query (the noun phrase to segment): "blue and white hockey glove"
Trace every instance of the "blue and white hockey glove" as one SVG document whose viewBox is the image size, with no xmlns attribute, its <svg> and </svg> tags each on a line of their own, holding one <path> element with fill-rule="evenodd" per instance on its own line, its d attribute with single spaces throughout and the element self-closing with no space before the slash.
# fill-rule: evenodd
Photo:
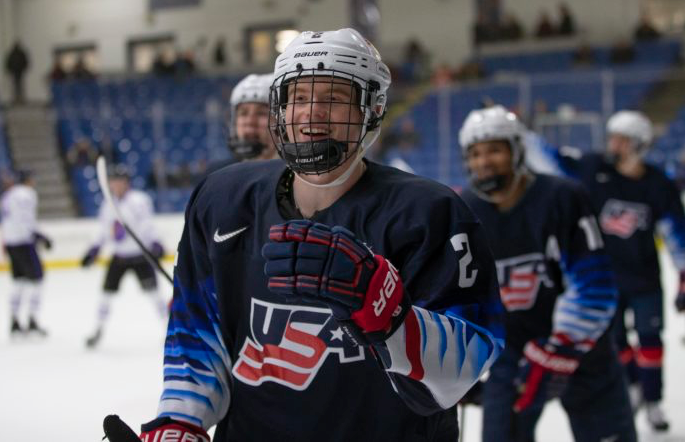
<svg viewBox="0 0 685 442">
<path fill-rule="evenodd" d="M 559 397 L 564 393 L 571 375 L 576 371 L 582 353 L 574 349 L 572 345 L 554 336 L 548 340 L 544 339 L 531 340 L 524 347 L 524 357 L 522 361 L 519 379 L 521 392 L 514 405 L 514 411 L 519 412 L 524 410 L 534 403 L 542 395 L 545 400 Z"/>
<path fill-rule="evenodd" d="M 320 302 L 326 304 L 332 311 L 334 317 L 349 336 L 358 343 L 364 345 L 385 341 L 401 323 L 410 307 L 409 300 L 405 298 L 403 285 L 398 272 L 384 257 L 375 254 L 351 232 L 340 226 L 331 227 L 306 220 L 295 220 L 271 227 L 268 243 L 262 248 L 262 255 L 266 259 L 265 274 L 269 277 L 268 288 L 274 293 L 284 296 L 287 302 Z"/>
</svg>

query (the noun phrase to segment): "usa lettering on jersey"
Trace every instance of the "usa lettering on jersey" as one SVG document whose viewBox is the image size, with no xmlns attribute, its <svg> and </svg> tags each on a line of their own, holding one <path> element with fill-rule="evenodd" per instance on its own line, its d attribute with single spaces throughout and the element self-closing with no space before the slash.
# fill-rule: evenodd
<svg viewBox="0 0 685 442">
<path fill-rule="evenodd" d="M 549 288 L 553 287 L 553 283 L 547 273 L 545 261 L 545 256 L 541 253 L 531 253 L 495 261 L 500 285 L 500 293 L 502 302 L 508 311 L 527 310 L 531 308 L 535 303 L 540 286 L 542 284 Z"/>
<path fill-rule="evenodd" d="M 235 378 L 249 385 L 256 386 L 269 381 L 300 391 L 306 389 L 316 376 L 321 366 L 331 354 L 337 354 L 340 363 L 350 363 L 363 360 L 365 356 L 363 347 L 355 345 L 332 317 L 330 309 L 277 304 L 251 298 L 250 335 L 246 338 L 233 369 L 233 374 Z"/>
<path fill-rule="evenodd" d="M 614 199 L 608 199 L 605 203 L 600 214 L 600 224 L 602 229 L 605 234 L 618 236 L 625 239 L 630 237 L 634 234 L 636 230 L 647 230 L 651 212 L 649 206 L 640 203 L 630 202 Z"/>
</svg>

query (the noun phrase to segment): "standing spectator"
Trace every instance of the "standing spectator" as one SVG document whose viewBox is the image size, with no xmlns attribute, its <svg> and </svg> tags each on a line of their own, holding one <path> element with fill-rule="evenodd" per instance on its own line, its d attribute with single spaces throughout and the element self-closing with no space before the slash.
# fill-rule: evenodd
<svg viewBox="0 0 685 442">
<path fill-rule="evenodd" d="M 98 153 L 88 138 L 79 138 L 71 147 L 68 151 L 66 156 L 68 164 L 72 167 L 82 167 L 94 164 L 97 159 Z"/>
<path fill-rule="evenodd" d="M 574 19 L 567 4 L 565 3 L 559 3 L 560 20 L 558 30 L 558 34 L 564 36 L 570 36 L 575 34 L 576 32 Z"/>
<path fill-rule="evenodd" d="M 222 68 L 228 65 L 228 60 L 225 47 L 225 39 L 222 37 L 217 40 L 213 53 L 213 61 L 216 68 Z"/>
<path fill-rule="evenodd" d="M 660 33 L 653 25 L 647 15 L 643 14 L 640 18 L 638 25 L 635 30 L 634 36 L 636 41 L 648 41 L 655 40 L 661 37 Z"/>
<path fill-rule="evenodd" d="M 24 87 L 23 82 L 24 76 L 29 67 L 30 63 L 29 57 L 28 55 L 19 41 L 17 41 L 8 55 L 6 59 L 6 69 L 12 77 L 14 89 L 14 103 L 23 103 L 25 100 Z"/>
<path fill-rule="evenodd" d="M 546 38 L 554 35 L 555 31 L 554 27 L 547 12 L 543 11 L 540 15 L 538 22 L 536 26 L 535 36 L 540 39 Z"/>
</svg>

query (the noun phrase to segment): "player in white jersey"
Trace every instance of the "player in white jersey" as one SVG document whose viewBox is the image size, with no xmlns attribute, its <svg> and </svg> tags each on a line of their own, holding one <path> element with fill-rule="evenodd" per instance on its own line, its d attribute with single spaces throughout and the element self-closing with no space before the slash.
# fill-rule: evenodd
<svg viewBox="0 0 685 442">
<path fill-rule="evenodd" d="M 47 248 L 51 248 L 51 240 L 37 231 L 37 209 L 38 199 L 30 172 L 20 172 L 17 183 L 10 184 L 0 200 L 0 208 L 2 221 L 1 230 L 6 252 L 9 257 L 12 270 L 13 286 L 10 298 L 11 308 L 11 334 L 15 335 L 25 331 L 19 320 L 19 314 L 23 298 L 27 298 L 29 302 L 29 313 L 27 331 L 43 336 L 47 334 L 38 324 L 37 317 L 41 303 L 43 272 L 43 266 L 36 249 L 36 244 L 42 244 Z"/>
<path fill-rule="evenodd" d="M 128 270 L 134 271 L 143 289 L 150 297 L 162 318 L 167 318 L 167 304 L 158 291 L 154 268 L 147 260 L 134 240 L 115 215 L 114 209 L 109 204 L 104 204 L 100 207 L 99 216 L 101 227 L 101 233 L 82 260 L 82 266 L 88 267 L 95 261 L 103 245 L 108 242 L 112 244 L 113 255 L 108 267 L 98 309 L 96 330 L 86 341 L 87 347 L 92 348 L 98 344 L 102 336 L 104 326 L 109 316 L 112 296 L 118 292 L 121 279 Z M 112 195 L 124 221 L 150 251 L 153 256 L 159 259 L 164 255 L 164 250 L 155 231 L 153 220 L 154 209 L 151 198 L 144 192 L 130 188 L 129 176 L 125 168 L 120 166 L 114 169 L 108 178 Z"/>
</svg>

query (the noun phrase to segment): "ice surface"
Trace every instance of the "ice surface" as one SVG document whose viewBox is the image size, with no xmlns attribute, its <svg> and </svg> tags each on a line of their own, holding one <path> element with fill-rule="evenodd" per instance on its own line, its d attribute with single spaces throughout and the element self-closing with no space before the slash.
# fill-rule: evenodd
<svg viewBox="0 0 685 442">
<path fill-rule="evenodd" d="M 94 329 L 96 308 L 103 276 L 103 268 L 48 271 L 46 276 L 41 320 L 50 334 L 46 340 L 28 339 L 11 340 L 9 336 L 9 273 L 0 273 L 0 426 L 3 441 L 98 441 L 103 437 L 102 420 L 108 413 L 117 413 L 136 430 L 141 423 L 154 418 L 161 387 L 162 348 L 165 326 L 157 315 L 153 305 L 140 290 L 133 275 L 127 275 L 122 284 L 121 293 L 114 299 L 111 317 L 99 348 L 87 351 L 83 342 Z M 647 427 L 643 411 L 636 417 L 641 441 L 685 441 L 685 346 L 681 340 L 685 334 L 685 315 L 676 316 L 672 302 L 675 279 L 674 271 L 666 260 L 669 299 L 665 304 L 667 313 L 664 409 L 671 421 L 671 431 L 665 435 L 656 435 Z M 572 441 L 566 417 L 556 402 L 546 408 L 538 428 L 538 440 L 558 442 Z M 472 442 L 480 440 L 480 409 L 470 406 L 466 412 L 465 441 Z M 169 285 L 161 279 L 160 284 L 166 296 L 172 294 Z"/>
</svg>

